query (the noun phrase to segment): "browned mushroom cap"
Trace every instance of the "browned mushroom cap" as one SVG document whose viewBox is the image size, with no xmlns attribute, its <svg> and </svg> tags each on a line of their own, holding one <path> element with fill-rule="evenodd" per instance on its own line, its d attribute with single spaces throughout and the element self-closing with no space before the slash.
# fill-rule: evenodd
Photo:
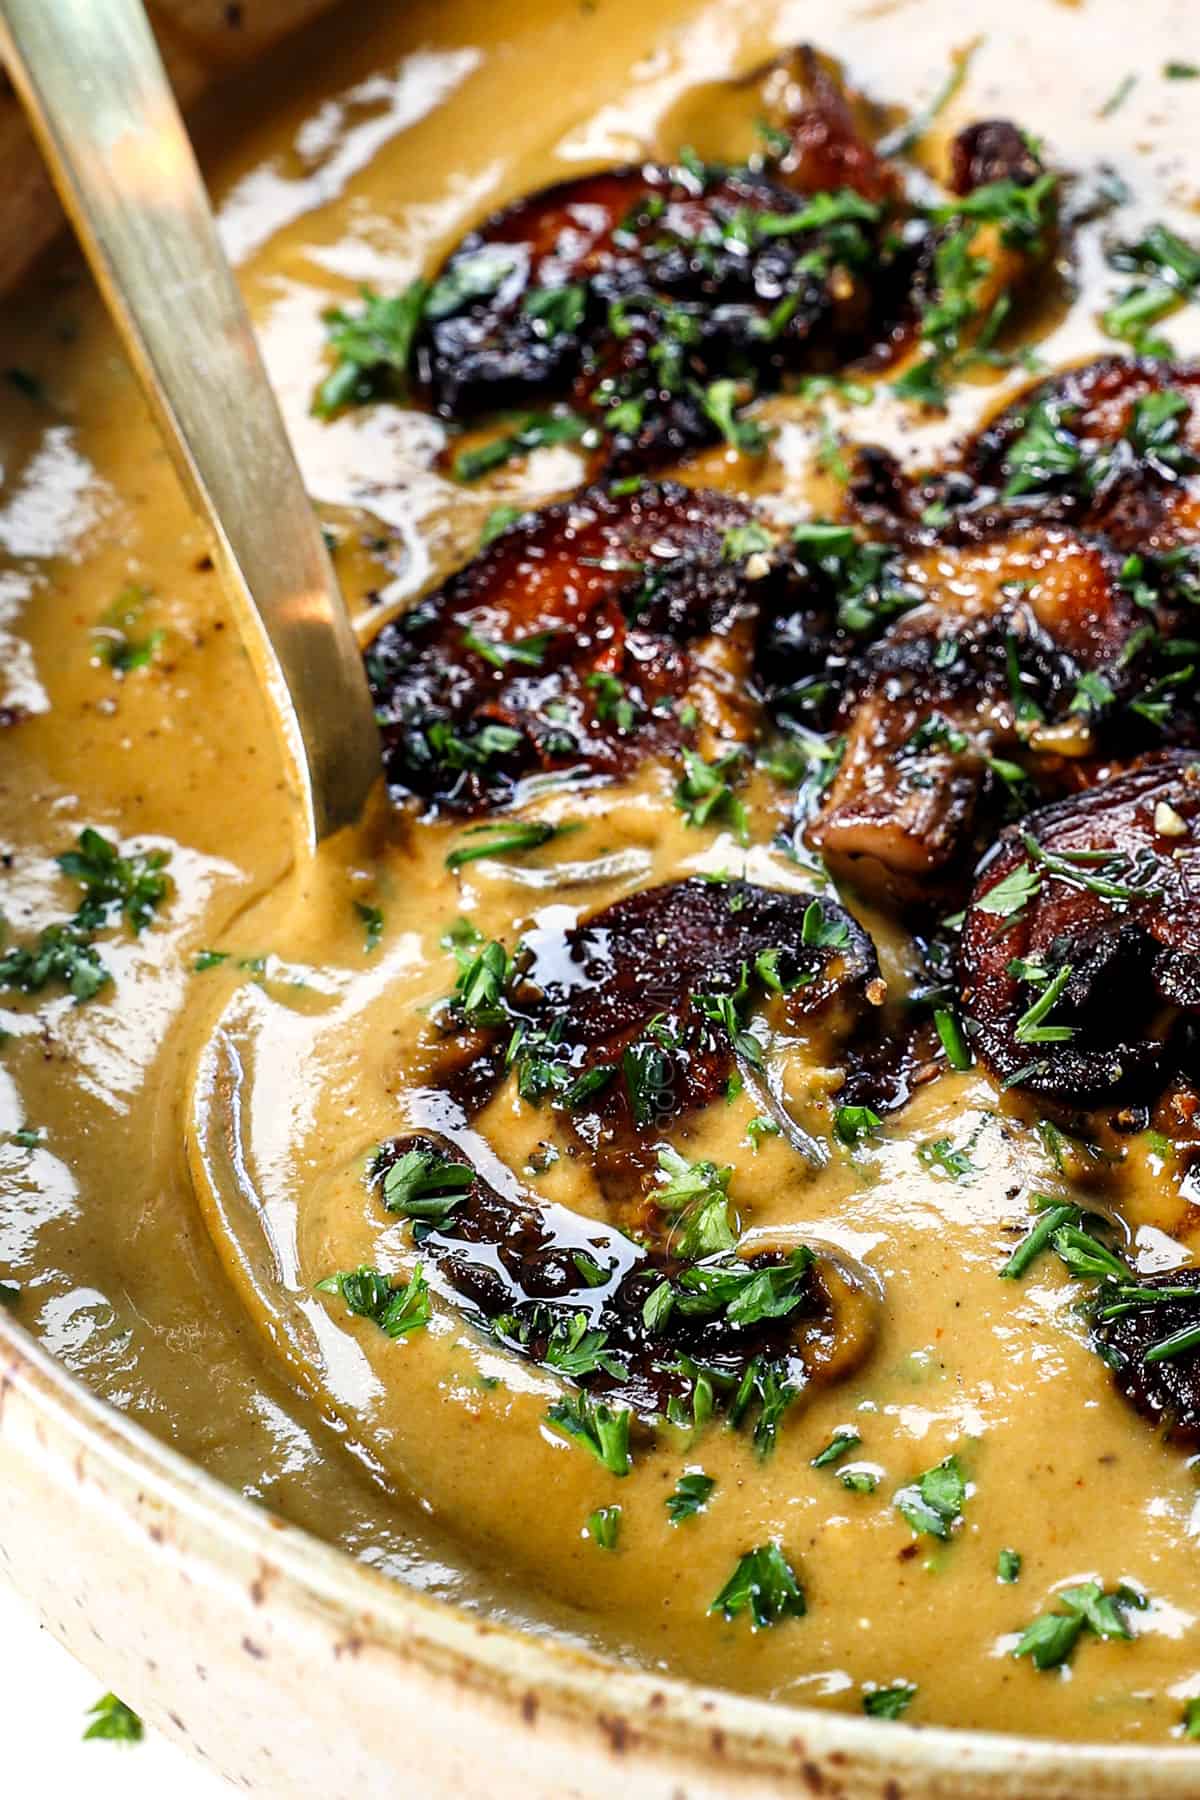
<svg viewBox="0 0 1200 1800">
<path fill-rule="evenodd" d="M 999 416 L 975 441 L 964 458 L 964 470 L 977 489 L 995 496 L 1002 507 L 1066 519 L 1085 532 L 1101 531 L 1122 551 L 1144 556 L 1167 551 L 1200 535 L 1200 489 L 1195 478 L 1200 468 L 1200 370 L 1160 363 L 1108 357 L 1039 384 Z"/>
<path fill-rule="evenodd" d="M 847 734 L 844 756 L 808 834 L 838 874 L 905 900 L 953 898 L 1006 810 L 1075 786 L 1074 764 L 1104 748 L 1133 752 L 1155 741 L 1149 720 L 1126 710 L 1144 678 L 1151 647 L 1146 615 L 1121 579 L 1122 559 L 1104 546 L 1062 529 L 1013 531 L 985 548 L 958 547 L 911 555 L 895 565 L 908 594 L 922 599 L 849 664 L 839 721 Z"/>
<path fill-rule="evenodd" d="M 951 187 L 956 194 L 964 195 L 997 181 L 1007 180 L 1022 186 L 1031 185 L 1043 172 L 1043 167 L 1026 134 L 1010 120 L 994 119 L 974 123 L 958 133 L 951 145 Z"/>
<path fill-rule="evenodd" d="M 884 992 L 873 943 L 851 914 L 830 900 L 732 882 L 693 878 L 633 893 L 573 928 L 541 928 L 526 935 L 514 958 L 515 968 L 500 1022 L 452 1049 L 437 1078 L 471 1109 L 487 1099 L 507 1066 L 515 1067 L 520 1093 L 534 1102 L 552 1100 L 569 1114 L 576 1130 L 594 1147 L 603 1140 L 607 1160 L 627 1154 L 638 1161 L 672 1119 L 720 1098 L 738 1056 L 753 1062 L 760 1045 L 748 1031 L 750 1010 L 774 1002 L 791 1022 L 820 1018 L 831 1039 L 831 1055 L 843 1053 L 856 1028 L 876 1014 Z"/>
<path fill-rule="evenodd" d="M 1200 1443 L 1200 1269 L 1192 1268 L 1140 1277 L 1130 1299 L 1102 1306 L 1095 1334 L 1119 1390 L 1139 1412 L 1163 1428 L 1165 1435 L 1183 1444 Z"/>
<path fill-rule="evenodd" d="M 737 438 L 731 407 L 757 392 L 777 388 L 788 372 L 828 367 L 873 352 L 888 353 L 901 322 L 912 314 L 908 296 L 917 251 L 890 228 L 896 181 L 857 133 L 843 98 L 827 72 L 802 52 L 781 84 L 775 116 L 783 121 L 784 149 L 741 169 L 694 163 L 619 168 L 559 184 L 509 206 L 464 240 L 431 288 L 415 358 L 419 380 L 439 413 L 459 419 L 504 407 L 566 397 L 601 434 L 600 460 L 610 468 L 650 468 L 724 434 Z"/>
<path fill-rule="evenodd" d="M 595 486 L 569 501 L 523 517 L 432 595 L 382 629 L 366 652 L 367 669 L 381 725 L 390 791 L 396 799 L 416 793 L 454 810 L 471 811 L 506 802 L 520 777 L 539 770 L 572 769 L 615 776 L 677 745 L 684 736 L 680 713 L 705 664 L 705 639 L 713 653 L 701 713 L 733 739 L 747 734 L 744 686 L 723 671 L 747 630 L 755 584 L 747 578 L 747 562 L 725 554 L 726 534 L 751 516 L 741 501 L 715 492 L 649 484 L 617 494 Z"/>
<path fill-rule="evenodd" d="M 811 1385 L 842 1379 L 865 1361 L 877 1332 L 878 1294 L 872 1282 L 843 1259 L 817 1257 L 807 1245 L 742 1258 L 733 1252 L 688 1263 L 650 1249 L 558 1205 L 543 1203 L 519 1191 L 502 1195 L 447 1141 L 423 1134 L 400 1138 L 385 1147 L 375 1166 L 374 1182 L 387 1205 L 390 1173 L 422 1165 L 444 1172 L 448 1165 L 470 1171 L 469 1186 L 452 1189 L 449 1207 L 413 1224 L 423 1263 L 434 1268 L 479 1324 L 512 1350 L 559 1371 L 583 1390 L 650 1421 L 663 1414 L 672 1400 L 690 1409 L 701 1370 L 714 1405 L 736 1422 L 761 1409 L 756 1435 L 766 1448 L 786 1401 Z M 580 1342 L 584 1330 L 601 1336 Z"/>
<path fill-rule="evenodd" d="M 1031 518 L 1105 536 L 1123 555 L 1136 555 L 1145 565 L 1139 573 L 1170 598 L 1173 585 L 1197 578 L 1195 562 L 1177 554 L 1200 537 L 1200 370 L 1148 360 L 1105 357 L 1034 385 L 1007 407 L 944 468 L 909 479 L 888 454 L 871 448 L 860 456 L 850 493 L 855 512 L 874 532 L 905 543 L 955 543 L 987 540 Z"/>
<path fill-rule="evenodd" d="M 1188 754 L 1162 753 L 1072 799 L 1039 810 L 1006 832 L 980 872 L 964 923 L 960 968 L 964 1009 L 976 1049 L 997 1079 L 1068 1106 L 1086 1107 L 1154 1091 L 1171 1069 L 1180 1017 L 1200 1010 L 1200 762 Z"/>
</svg>

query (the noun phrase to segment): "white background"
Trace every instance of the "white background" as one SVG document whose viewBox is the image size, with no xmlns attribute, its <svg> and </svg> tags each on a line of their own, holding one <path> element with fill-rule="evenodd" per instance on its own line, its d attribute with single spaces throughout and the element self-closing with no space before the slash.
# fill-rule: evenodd
<svg viewBox="0 0 1200 1800">
<path fill-rule="evenodd" d="M 59 1800 L 74 1793 L 95 1800 L 176 1800 L 230 1800 L 236 1789 L 148 1730 L 143 1742 L 132 1745 L 102 1741 L 82 1742 L 87 1712 L 107 1687 L 79 1665 L 46 1633 L 6 1586 L 0 1585 L 0 1742 L 3 1746 L 3 1791 L 37 1800 Z"/>
</svg>

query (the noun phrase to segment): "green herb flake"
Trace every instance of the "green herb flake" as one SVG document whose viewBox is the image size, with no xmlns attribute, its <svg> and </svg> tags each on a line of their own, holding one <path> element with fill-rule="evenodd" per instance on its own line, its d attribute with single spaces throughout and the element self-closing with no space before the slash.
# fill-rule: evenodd
<svg viewBox="0 0 1200 1800">
<path fill-rule="evenodd" d="M 484 550 L 503 534 L 523 516 L 523 509 L 519 506 L 511 504 L 500 504 L 490 509 L 484 520 L 479 541 L 479 551 Z"/>
<path fill-rule="evenodd" d="M 674 1490 L 665 1500 L 669 1523 L 676 1527 L 706 1510 L 708 1501 L 716 1485 L 715 1479 L 700 1470 L 690 1470 L 680 1476 Z"/>
<path fill-rule="evenodd" d="M 222 965 L 229 960 L 230 952 L 211 949 L 203 949 L 197 953 L 192 965 L 192 973 L 203 973 Z"/>
<path fill-rule="evenodd" d="M 417 1263 L 409 1281 L 395 1284 L 377 1270 L 367 1266 L 330 1275 L 316 1284 L 317 1291 L 339 1295 L 353 1316 L 368 1318 L 390 1338 L 395 1340 L 428 1326 L 431 1315 L 431 1298 L 421 1265 Z"/>
<path fill-rule="evenodd" d="M 939 1464 L 923 1473 L 916 1482 L 898 1490 L 893 1503 L 917 1535 L 928 1535 L 943 1541 L 949 1540 L 954 1530 L 961 1522 L 966 1501 L 966 1479 L 956 1455 L 950 1455 Z"/>
<path fill-rule="evenodd" d="M 385 920 L 382 910 L 376 906 L 356 899 L 353 903 L 355 915 L 364 927 L 364 952 L 369 955 L 377 948 L 382 938 Z"/>
<path fill-rule="evenodd" d="M 1022 1557 L 1018 1552 L 1010 1548 L 1002 1548 L 998 1555 L 996 1578 L 1001 1584 L 1015 1584 L 1019 1579 L 1022 1566 Z"/>
<path fill-rule="evenodd" d="M 1069 1661 L 1084 1630 L 1102 1639 L 1129 1640 L 1133 1635 L 1124 1616 L 1126 1609 L 1145 1607 L 1145 1596 L 1123 1585 L 1110 1594 L 1093 1581 L 1063 1591 L 1056 1596 L 1057 1605 L 1067 1610 L 1043 1613 L 1025 1629 L 1012 1653 L 1015 1658 L 1030 1657 L 1037 1669 L 1043 1671 L 1058 1667 Z"/>
<path fill-rule="evenodd" d="M 528 414 L 511 432 L 494 438 L 476 448 L 460 451 L 454 459 L 452 470 L 455 479 L 464 483 L 471 483 L 503 466 L 516 457 L 540 448 L 577 443 L 588 430 L 587 422 L 576 414 L 563 412 L 550 414 Z"/>
<path fill-rule="evenodd" d="M 861 1446 L 862 1440 L 858 1433 L 849 1428 L 839 1428 L 825 1446 L 811 1460 L 811 1467 L 819 1469 L 835 1465 L 846 1456 Z"/>
<path fill-rule="evenodd" d="M 452 872 L 479 860 L 529 852 L 577 829 L 578 825 L 556 824 L 545 821 L 519 821 L 511 823 L 483 824 L 469 828 L 457 844 L 445 857 L 445 866 Z"/>
<path fill-rule="evenodd" d="M 848 1147 L 852 1147 L 880 1130 L 883 1122 L 880 1116 L 866 1105 L 844 1105 L 838 1107 L 834 1113 L 833 1130 L 838 1141 Z"/>
<path fill-rule="evenodd" d="M 772 1542 L 743 1553 L 732 1575 L 711 1604 L 709 1613 L 719 1613 L 728 1621 L 748 1611 L 752 1630 L 773 1627 L 788 1617 L 803 1617 L 807 1609 L 804 1591 L 779 1544 Z"/>
<path fill-rule="evenodd" d="M 83 1741 L 98 1740 L 133 1744 L 143 1740 L 144 1726 L 139 1716 L 113 1693 L 106 1693 L 87 1712 L 92 1721 L 83 1734 Z"/>
<path fill-rule="evenodd" d="M 949 1066 L 956 1071 L 966 1071 L 972 1066 L 973 1058 L 962 1026 L 956 1015 L 949 1008 L 935 1008 L 934 1013 L 935 1027 Z"/>
<path fill-rule="evenodd" d="M 632 1414 L 628 1409 L 613 1410 L 583 1392 L 551 1404 L 546 1415 L 546 1422 L 555 1433 L 586 1449 L 614 1476 L 625 1477 L 630 1469 L 629 1433 Z"/>
<path fill-rule="evenodd" d="M 617 1548 L 622 1522 L 622 1507 L 615 1504 L 596 1509 L 588 1516 L 585 1527 L 586 1534 L 601 1550 L 612 1551 Z"/>
<path fill-rule="evenodd" d="M 327 419 L 343 407 L 365 403 L 403 385 L 408 370 L 413 344 L 423 317 L 429 291 L 425 282 L 417 279 L 398 295 L 384 298 L 365 286 L 360 291 L 361 309 L 357 313 L 335 308 L 324 315 L 330 348 L 336 363 L 319 388 L 312 407 L 316 416 Z"/>
<path fill-rule="evenodd" d="M 463 1201 L 474 1179 L 474 1172 L 468 1164 L 454 1161 L 434 1151 L 411 1149 L 386 1169 L 383 1178 L 383 1204 L 388 1211 L 433 1227 L 441 1226 Z"/>
<path fill-rule="evenodd" d="M 862 1702 L 864 1712 L 871 1717 L 895 1720 L 901 1717 L 911 1704 L 918 1691 L 916 1684 L 901 1681 L 886 1687 L 875 1687 L 864 1692 Z"/>
</svg>

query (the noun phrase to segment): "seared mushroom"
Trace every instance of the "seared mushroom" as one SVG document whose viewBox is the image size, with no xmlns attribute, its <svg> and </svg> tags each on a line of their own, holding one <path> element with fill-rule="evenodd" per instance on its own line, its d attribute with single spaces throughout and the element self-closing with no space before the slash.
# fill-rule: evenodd
<svg viewBox="0 0 1200 1800">
<path fill-rule="evenodd" d="M 978 877 L 963 927 L 961 959 L 962 1001 L 977 1052 L 999 1081 L 1071 1107 L 1088 1107 L 1155 1092 L 1179 1058 L 1181 1027 L 1200 1004 L 1200 760 L 1175 751 L 1154 756 L 1073 798 L 1041 809 L 1005 832 Z"/>
<path fill-rule="evenodd" d="M 1102 533 L 1122 554 L 1138 558 L 1137 580 L 1168 602 L 1181 598 L 1177 590 L 1198 578 L 1196 557 L 1186 553 L 1200 538 L 1200 374 L 1193 368 L 1113 356 L 1103 358 L 1038 383 L 1007 407 L 944 469 L 909 479 L 887 453 L 872 449 L 861 454 L 850 490 L 855 513 L 870 529 L 894 541 L 925 545 L 987 541 L 1018 523 L 1065 524 L 1084 534 Z"/>
<path fill-rule="evenodd" d="M 1115 744 L 1132 752 L 1155 740 L 1147 719 L 1126 709 L 1138 694 L 1153 649 L 1146 615 L 1121 580 L 1122 558 L 1064 530 L 1013 532 L 985 550 L 956 548 L 892 559 L 892 593 L 915 603 L 858 656 L 849 658 L 837 722 L 846 733 L 845 752 L 808 835 L 838 873 L 907 901 L 953 898 L 1003 813 L 1076 786 L 1079 761 Z"/>
<path fill-rule="evenodd" d="M 740 170 L 689 163 L 621 168 L 569 181 L 518 201 L 484 224 L 454 252 L 430 292 L 416 355 L 419 380 L 440 414 L 456 418 L 566 395 L 603 437 L 608 467 L 649 467 L 724 435 L 748 446 L 753 430 L 734 421 L 734 407 L 758 391 L 774 390 L 788 372 L 828 368 L 889 347 L 907 317 L 915 247 L 891 229 L 895 179 L 857 134 L 844 99 L 811 55 L 800 54 L 779 82 L 783 145 Z"/>
<path fill-rule="evenodd" d="M 612 1407 L 626 1407 L 647 1421 L 679 1408 L 700 1423 L 705 1415 L 696 1387 L 734 1423 L 757 1411 L 756 1438 L 766 1449 L 785 1405 L 809 1385 L 843 1378 L 863 1363 L 875 1341 L 878 1294 L 867 1277 L 840 1257 L 816 1256 L 808 1245 L 742 1257 L 732 1251 L 687 1262 L 652 1250 L 560 1206 L 544 1204 L 520 1192 L 503 1196 L 449 1142 L 422 1134 L 396 1139 L 381 1152 L 372 1177 L 385 1207 L 413 1220 L 423 1262 L 433 1266 L 481 1324 L 509 1349 L 545 1365 Z"/>
<path fill-rule="evenodd" d="M 750 1007 L 774 1006 L 794 1029 L 804 1020 L 819 1025 L 831 1059 L 842 1059 L 858 1031 L 867 1039 L 885 994 L 873 943 L 851 914 L 832 901 L 741 882 L 693 878 L 632 893 L 573 928 L 538 928 L 521 942 L 500 1004 L 490 995 L 484 1026 L 461 999 L 451 1007 L 451 1023 L 461 1032 L 440 1056 L 432 1077 L 472 1110 L 487 1100 L 507 1068 L 514 1068 L 523 1098 L 556 1103 L 609 1168 L 642 1161 L 670 1121 L 720 1098 L 738 1059 L 755 1067 L 762 1050 L 749 1025 Z"/>
<path fill-rule="evenodd" d="M 749 643 L 738 653 L 757 595 L 747 559 L 728 554 L 727 534 L 748 523 L 750 511 L 734 497 L 669 484 L 645 484 L 631 492 L 592 487 L 575 498 L 520 519 L 434 593 L 382 629 L 366 652 L 367 669 L 381 724 L 390 791 L 397 800 L 415 792 L 454 810 L 470 811 L 505 803 L 521 777 L 538 770 L 575 769 L 615 776 L 680 744 L 687 701 L 696 702 L 700 721 L 731 741 L 746 736 L 751 713 L 737 669 L 749 661 Z"/>
<path fill-rule="evenodd" d="M 1165 1435 L 1187 1446 L 1200 1442 L 1200 1269 L 1190 1268 L 1139 1278 L 1136 1285 L 1117 1294 L 1115 1303 L 1103 1306 L 1095 1334 L 1119 1391 L 1146 1417 L 1162 1427 Z"/>
</svg>

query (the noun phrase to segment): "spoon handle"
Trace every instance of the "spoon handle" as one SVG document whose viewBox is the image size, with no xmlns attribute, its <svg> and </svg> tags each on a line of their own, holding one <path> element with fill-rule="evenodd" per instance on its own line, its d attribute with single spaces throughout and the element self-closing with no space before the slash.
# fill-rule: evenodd
<svg viewBox="0 0 1200 1800">
<path fill-rule="evenodd" d="M 186 488 L 209 526 L 247 648 L 280 718 L 300 783 L 309 843 L 357 819 L 380 770 L 379 742 L 359 649 L 234 277 L 220 245 L 202 179 L 140 0 L 0 0 L 0 50 Z"/>
</svg>

